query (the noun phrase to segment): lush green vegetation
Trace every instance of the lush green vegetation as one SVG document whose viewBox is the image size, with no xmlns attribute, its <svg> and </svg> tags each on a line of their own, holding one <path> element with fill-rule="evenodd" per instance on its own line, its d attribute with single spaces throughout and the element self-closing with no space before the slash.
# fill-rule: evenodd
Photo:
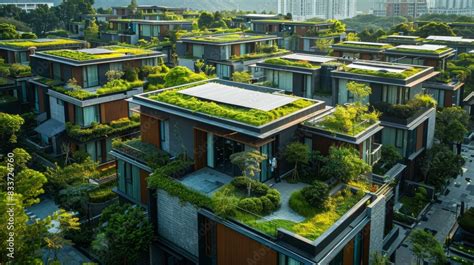
<svg viewBox="0 0 474 265">
<path fill-rule="evenodd" d="M 393 51 L 405 53 L 413 53 L 432 54 L 442 54 L 452 50 L 452 48 L 446 47 L 445 48 L 441 48 L 436 50 L 424 50 L 418 49 L 400 48 L 394 48 L 389 51 Z"/>
<path fill-rule="evenodd" d="M 120 133 L 130 130 L 138 128 L 140 125 L 139 117 L 135 116 L 130 117 L 132 118 L 122 118 L 118 120 L 113 121 L 109 124 L 92 124 L 92 126 L 87 128 L 83 128 L 79 125 L 74 125 L 70 123 L 66 123 L 66 131 L 68 136 L 74 139 L 78 140 L 82 142 L 86 142 L 106 135 L 109 136 Z"/>
<path fill-rule="evenodd" d="M 470 207 L 461 217 L 458 218 L 458 222 L 461 227 L 465 230 L 470 233 L 474 233 L 474 207 Z"/>
<path fill-rule="evenodd" d="M 287 66 L 298 67 L 316 69 L 321 67 L 318 65 L 314 65 L 306 61 L 297 61 L 289 60 L 281 58 L 272 58 L 264 61 L 264 63 L 270 64 Z"/>
<path fill-rule="evenodd" d="M 80 100 L 84 100 L 101 96 L 128 91 L 142 86 L 144 85 L 144 81 L 138 80 L 131 82 L 121 79 L 116 79 L 108 82 L 100 88 L 99 88 L 94 92 L 89 91 L 81 88 L 81 87 L 76 85 L 71 88 L 73 89 L 68 89 L 63 86 L 52 86 L 52 89 L 56 91 L 67 95 Z"/>
<path fill-rule="evenodd" d="M 382 113 L 382 116 L 393 117 L 403 119 L 407 119 L 417 114 L 422 111 L 424 111 L 428 108 L 436 107 L 436 102 L 430 95 L 426 94 L 417 94 L 414 98 L 410 100 L 405 104 L 391 104 L 383 102 L 380 102 L 372 105 L 373 107 Z"/>
<path fill-rule="evenodd" d="M 140 138 L 136 138 L 128 140 L 122 141 L 121 139 L 117 139 L 113 141 L 113 148 L 131 156 L 139 160 L 148 164 L 152 168 L 156 168 L 164 165 L 168 162 L 169 158 L 169 154 L 159 149 L 155 146 L 148 143 L 142 142 Z"/>
<path fill-rule="evenodd" d="M 270 111 L 263 111 L 255 109 L 245 109 L 247 108 L 229 106 L 224 104 L 219 104 L 202 100 L 178 93 L 178 89 L 171 89 L 149 97 L 152 98 L 151 99 L 178 106 L 186 109 L 227 119 L 230 119 L 257 126 L 263 125 L 277 119 L 285 116 L 302 109 L 310 106 L 314 103 L 303 99 L 299 99 L 289 104 Z"/>
<path fill-rule="evenodd" d="M 348 106 L 337 106 L 334 112 L 324 117 L 321 121 L 317 122 L 306 122 L 305 124 L 317 127 L 335 133 L 340 133 L 355 136 L 364 131 L 371 126 L 378 122 L 379 113 L 375 112 L 371 112 L 363 113 L 362 112 L 362 117 L 356 117 L 357 114 L 361 114 L 356 112 Z"/>
<path fill-rule="evenodd" d="M 192 164 L 192 162 L 188 160 L 183 160 L 179 159 L 170 162 L 166 165 L 158 168 L 148 178 L 148 185 L 150 188 L 159 189 L 166 191 L 169 195 L 177 197 L 183 202 L 187 202 L 194 205 L 198 207 L 205 207 L 209 208 L 212 207 L 212 202 L 211 198 L 199 192 L 194 190 L 187 187 L 181 183 L 172 178 L 183 174 Z"/>
<path fill-rule="evenodd" d="M 333 47 L 344 47 L 362 49 L 384 49 L 393 48 L 393 46 L 389 44 L 385 45 L 371 45 L 366 43 L 362 43 L 358 44 L 356 43 L 340 42 L 342 43 L 334 44 Z"/>
<path fill-rule="evenodd" d="M 80 41 L 71 39 L 52 39 L 51 41 L 43 42 L 39 42 L 32 40 L 12 40 L 0 41 L 0 46 L 3 46 L 17 48 L 23 48 L 23 49 L 31 47 L 50 47 L 59 46 L 76 45 L 81 43 Z"/>
<path fill-rule="evenodd" d="M 398 163 L 401 162 L 403 158 L 398 150 L 395 146 L 391 145 L 385 145 L 385 143 L 382 147 L 381 154 L 381 158 L 373 167 L 373 173 L 384 176 L 385 173 Z"/>
<path fill-rule="evenodd" d="M 417 218 L 420 213 L 430 200 L 427 193 L 426 189 L 420 187 L 415 191 L 414 196 L 409 197 L 405 195 L 400 198 L 400 202 L 404 205 L 400 208 L 400 213 L 402 213 L 411 217 L 416 218 Z"/>
<path fill-rule="evenodd" d="M 190 40 L 197 41 L 209 42 L 214 43 L 220 43 L 235 42 L 242 41 L 267 39 L 270 37 L 266 35 L 251 34 L 241 33 L 230 33 L 228 34 L 214 35 L 202 36 L 194 37 L 190 38 Z"/>
<path fill-rule="evenodd" d="M 411 67 L 400 73 L 386 72 L 379 71 L 373 70 L 362 69 L 352 68 L 347 66 L 343 66 L 343 71 L 356 74 L 366 75 L 370 75 L 374 76 L 387 78 L 402 79 L 406 79 L 417 74 L 423 70 L 422 68 L 412 67 Z"/>
<path fill-rule="evenodd" d="M 106 46 L 100 48 L 106 49 L 112 51 L 111 53 L 101 54 L 92 54 L 75 50 L 58 50 L 46 51 L 43 53 L 50 55 L 78 61 L 100 60 L 103 59 L 116 58 L 133 55 L 144 55 L 153 53 L 153 51 L 145 49 L 128 47 L 116 46 Z"/>
<path fill-rule="evenodd" d="M 89 198 L 89 202 L 94 203 L 102 203 L 110 200 L 117 197 L 117 194 L 112 191 L 112 187 L 108 186 L 103 186 L 105 187 L 100 187 L 89 192 L 88 194 Z"/>
</svg>

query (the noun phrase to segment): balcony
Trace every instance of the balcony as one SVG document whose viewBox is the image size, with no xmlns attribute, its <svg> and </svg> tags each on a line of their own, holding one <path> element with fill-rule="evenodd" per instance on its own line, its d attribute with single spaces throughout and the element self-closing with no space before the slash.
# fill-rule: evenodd
<svg viewBox="0 0 474 265">
<path fill-rule="evenodd" d="M 381 159 L 382 153 L 382 145 L 380 144 L 374 143 L 372 146 L 372 151 L 369 156 L 369 163 L 370 165 L 374 165 L 376 163 Z"/>
</svg>

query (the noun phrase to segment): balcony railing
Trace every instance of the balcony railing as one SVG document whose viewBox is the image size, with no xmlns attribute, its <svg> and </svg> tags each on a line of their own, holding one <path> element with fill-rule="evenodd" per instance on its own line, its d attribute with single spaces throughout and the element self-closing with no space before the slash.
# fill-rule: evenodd
<svg viewBox="0 0 474 265">
<path fill-rule="evenodd" d="M 372 146 L 372 151 L 370 154 L 370 164 L 373 165 L 378 162 L 381 158 L 382 154 L 382 145 L 380 144 L 374 143 Z"/>
</svg>

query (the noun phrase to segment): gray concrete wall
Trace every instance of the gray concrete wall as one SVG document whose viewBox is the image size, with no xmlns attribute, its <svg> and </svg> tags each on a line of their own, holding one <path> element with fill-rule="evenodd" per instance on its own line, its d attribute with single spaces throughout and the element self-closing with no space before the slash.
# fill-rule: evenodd
<svg viewBox="0 0 474 265">
<path fill-rule="evenodd" d="M 428 121 L 427 138 L 427 149 L 429 149 L 433 146 L 435 130 L 436 118 L 436 111 L 432 111 L 432 112 L 429 117 Z"/>
<path fill-rule="evenodd" d="M 383 249 L 383 244 L 384 234 L 386 203 L 385 196 L 380 196 L 368 206 L 370 217 L 371 222 L 370 229 L 370 254 L 376 253 L 376 252 L 380 253 Z"/>
<path fill-rule="evenodd" d="M 198 245 L 198 217 L 197 208 L 190 204 L 180 202 L 179 198 L 170 196 L 166 191 L 158 190 L 157 193 L 158 217 L 158 231 L 159 235 L 165 238 L 191 254 L 197 257 L 199 253 Z"/>
<path fill-rule="evenodd" d="M 167 115 L 169 116 L 170 145 L 170 151 L 171 155 L 175 156 L 184 152 L 186 153 L 189 158 L 193 159 L 194 147 L 194 134 L 193 129 L 196 124 L 194 121 L 171 115 Z"/>
</svg>

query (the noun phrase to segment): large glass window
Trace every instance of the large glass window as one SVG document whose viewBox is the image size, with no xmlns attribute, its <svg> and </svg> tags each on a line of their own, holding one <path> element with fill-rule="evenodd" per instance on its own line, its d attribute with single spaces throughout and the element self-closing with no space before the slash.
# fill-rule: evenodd
<svg viewBox="0 0 474 265">
<path fill-rule="evenodd" d="M 19 57 L 20 61 L 20 64 L 29 64 L 27 52 L 20 52 L 19 54 L 20 58 Z"/>
<path fill-rule="evenodd" d="M 145 37 L 151 37 L 151 30 L 150 25 L 143 25 L 141 26 L 142 28 L 142 36 Z"/>
<path fill-rule="evenodd" d="M 161 149 L 167 152 L 169 152 L 169 121 L 167 120 L 161 120 L 160 123 L 160 143 Z"/>
<path fill-rule="evenodd" d="M 193 57 L 202 58 L 204 54 L 204 46 L 200 45 L 193 44 Z"/>
<path fill-rule="evenodd" d="M 231 70 L 230 71 L 230 66 L 221 64 L 217 64 L 216 67 L 216 75 L 220 78 L 224 78 L 228 79 L 230 78 L 230 74 Z"/>
<path fill-rule="evenodd" d="M 92 123 L 100 123 L 100 119 L 99 106 L 97 105 L 93 105 L 95 106 L 90 106 L 82 108 L 77 106 L 75 108 L 75 123 L 83 127 L 87 127 L 92 125 Z"/>
<path fill-rule="evenodd" d="M 91 65 L 83 68 L 84 76 L 84 86 L 85 88 L 90 87 L 98 86 L 99 84 L 98 69 L 97 65 Z"/>
<path fill-rule="evenodd" d="M 214 168 L 219 171 L 230 176 L 236 176 L 241 173 L 238 167 L 231 163 L 230 157 L 232 154 L 244 151 L 245 146 L 241 143 L 225 138 L 217 136 L 214 136 Z"/>
<path fill-rule="evenodd" d="M 281 265 L 303 265 L 303 263 L 285 255 L 286 254 L 279 253 L 279 258 L 278 264 Z"/>
<path fill-rule="evenodd" d="M 53 79 L 57 80 L 61 80 L 61 68 L 59 63 L 53 63 Z"/>
<path fill-rule="evenodd" d="M 94 142 L 86 143 L 84 147 L 85 147 L 85 151 L 88 153 L 92 160 L 101 163 L 103 162 L 102 151 L 101 141 L 96 141 Z"/>
<path fill-rule="evenodd" d="M 404 87 L 400 87 L 388 85 L 384 85 L 383 87 L 382 96 L 382 100 L 387 103 L 394 104 L 404 104 L 408 101 L 409 97 L 409 89 Z"/>
<path fill-rule="evenodd" d="M 140 181 L 139 168 L 123 161 L 118 159 L 117 167 L 118 166 L 117 170 L 118 176 L 118 190 L 127 195 L 134 200 L 139 201 L 140 195 L 139 196 L 140 190 Z"/>
</svg>

